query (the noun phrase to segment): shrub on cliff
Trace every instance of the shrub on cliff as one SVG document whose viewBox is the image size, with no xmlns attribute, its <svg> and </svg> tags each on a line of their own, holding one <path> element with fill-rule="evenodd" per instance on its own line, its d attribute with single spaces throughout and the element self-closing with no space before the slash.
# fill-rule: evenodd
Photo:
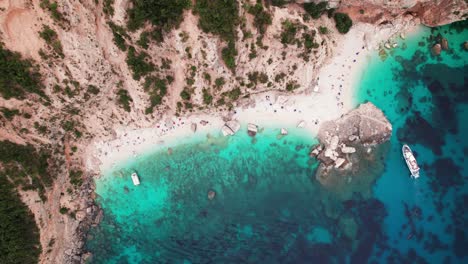
<svg viewBox="0 0 468 264">
<path fill-rule="evenodd" d="M 227 67 L 233 71 L 235 68 L 235 56 L 237 56 L 237 51 L 235 46 L 236 32 L 236 27 L 239 23 L 238 10 L 238 5 L 237 1 L 213 0 L 196 0 L 195 10 L 198 14 L 200 18 L 199 23 L 200 28 L 205 32 L 219 35 L 224 40 L 228 42 L 228 46 L 222 50 L 222 57 Z"/>
<path fill-rule="evenodd" d="M 305 2 L 303 6 L 305 11 L 314 19 L 318 19 L 323 13 L 327 11 L 327 7 L 328 3 L 324 1 L 325 2 L 313 3 L 315 2 L 306 3 Z"/>
<path fill-rule="evenodd" d="M 128 50 L 127 59 L 126 61 L 130 69 L 132 70 L 133 74 L 133 78 L 136 80 L 140 80 L 141 77 L 146 75 L 150 73 L 154 70 L 154 66 L 153 63 L 149 61 L 149 56 L 147 53 L 143 52 L 137 53 L 134 47 L 130 46 Z"/>
<path fill-rule="evenodd" d="M 127 90 L 123 89 L 121 89 L 117 92 L 118 98 L 118 102 L 123 109 L 128 112 L 132 111 L 131 110 L 130 103 L 131 102 L 133 101 L 129 94 Z"/>
<path fill-rule="evenodd" d="M 352 21 L 350 17 L 347 14 L 343 13 L 336 13 L 334 14 L 334 18 L 336 25 L 336 27 L 339 32 L 343 34 L 345 34 L 349 31 L 352 26 Z"/>
<path fill-rule="evenodd" d="M 39 241 L 39 231 L 35 223 L 33 214 L 21 200 L 13 185 L 8 180 L 5 174 L 0 173 L 0 253 L 1 263 L 8 264 L 20 263 L 25 264 L 34 264 L 38 262 L 41 249 Z"/>
<path fill-rule="evenodd" d="M 24 60 L 19 53 L 12 52 L 4 48 L 3 44 L 0 43 L 0 94 L 6 99 L 14 98 L 23 99 L 26 93 L 35 93 L 45 98 L 45 96 L 41 82 L 41 76 L 37 68 L 35 68 L 32 62 L 28 60 Z"/>
<path fill-rule="evenodd" d="M 127 11 L 129 19 L 127 25 L 129 30 L 135 30 L 143 26 L 145 22 L 149 22 L 158 29 L 167 31 L 179 25 L 183 18 L 183 11 L 190 6 L 190 0 L 184 0 L 132 0 L 132 8 Z"/>
<path fill-rule="evenodd" d="M 254 16 L 254 24 L 260 34 L 262 35 L 264 34 L 266 30 L 268 25 L 272 24 L 272 18 L 270 14 L 266 11 L 265 11 L 261 2 L 257 2 L 256 4 L 251 6 L 249 5 L 247 8 L 248 12 Z"/>
</svg>

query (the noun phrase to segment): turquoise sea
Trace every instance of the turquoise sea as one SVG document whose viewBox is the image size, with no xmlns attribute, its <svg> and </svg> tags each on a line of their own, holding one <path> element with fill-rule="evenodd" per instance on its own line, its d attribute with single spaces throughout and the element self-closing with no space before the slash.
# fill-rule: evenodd
<svg viewBox="0 0 468 264">
<path fill-rule="evenodd" d="M 166 149 L 153 151 L 141 157 L 131 160 L 96 180 L 97 201 L 104 210 L 104 218 L 101 224 L 91 230 L 88 237 L 87 249 L 94 254 L 89 263 L 468 263 L 468 162 L 464 160 L 468 155 L 468 51 L 463 50 L 462 45 L 468 38 L 467 22 L 434 29 L 424 28 L 405 40 L 399 40 L 399 48 L 389 51 L 384 61 L 376 51 L 362 75 L 355 99 L 356 104 L 369 100 L 382 109 L 392 123 L 394 131 L 391 140 L 369 158 L 365 158 L 358 172 L 335 179 L 325 187 L 314 177 L 318 163 L 308 155 L 316 140 L 299 129 L 290 128 L 287 136 L 279 137 L 279 127 L 266 127 L 254 138 L 248 136 L 244 126 L 236 136 L 224 138 L 214 131 L 211 135 L 185 139 L 169 153 Z M 413 149 L 422 168 L 421 177 L 417 180 L 411 180 L 401 155 L 402 143 L 408 143 Z M 429 48 L 439 34 L 448 39 L 451 48 L 439 57 L 432 56 Z M 134 187 L 129 176 L 134 169 L 140 174 L 141 186 Z M 213 199 L 208 199 L 209 191 L 216 194 Z"/>
</svg>

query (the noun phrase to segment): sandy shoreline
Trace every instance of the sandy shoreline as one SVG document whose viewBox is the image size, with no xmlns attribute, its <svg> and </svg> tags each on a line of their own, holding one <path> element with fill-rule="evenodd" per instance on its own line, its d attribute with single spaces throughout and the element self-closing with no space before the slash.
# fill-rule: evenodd
<svg viewBox="0 0 468 264">
<path fill-rule="evenodd" d="M 310 88 L 300 95 L 288 95 L 277 92 L 268 92 L 257 95 L 251 99 L 253 103 L 246 106 L 236 107 L 231 113 L 223 113 L 201 114 L 182 117 L 167 117 L 160 122 L 149 128 L 133 130 L 122 127 L 115 128 L 115 139 L 110 141 L 95 141 L 88 149 L 86 159 L 86 169 L 102 174 L 132 157 L 136 157 L 146 152 L 173 146 L 194 136 L 205 136 L 209 134 L 216 136 L 221 135 L 220 130 L 224 123 L 223 116 L 228 116 L 232 119 L 237 120 L 242 124 L 253 123 L 261 127 L 275 128 L 288 127 L 294 127 L 302 120 L 306 121 L 305 131 L 313 136 L 317 134 L 321 122 L 337 118 L 349 111 L 356 106 L 353 97 L 364 68 L 369 60 L 372 53 L 385 41 L 393 36 L 397 36 L 402 32 L 413 32 L 418 28 L 411 25 L 402 25 L 398 27 L 378 28 L 368 24 L 360 24 L 353 27 L 351 31 L 339 40 L 340 46 L 334 49 L 334 53 L 328 60 L 325 66 L 321 68 Z M 197 130 L 195 134 L 191 128 L 192 123 L 197 123 Z M 202 120 L 209 122 L 202 126 Z M 319 90 L 313 92 L 314 88 Z"/>
</svg>

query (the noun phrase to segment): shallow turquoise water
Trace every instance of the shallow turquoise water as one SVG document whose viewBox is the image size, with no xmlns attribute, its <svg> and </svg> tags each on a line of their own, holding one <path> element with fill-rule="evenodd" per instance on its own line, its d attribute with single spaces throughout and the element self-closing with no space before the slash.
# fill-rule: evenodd
<svg viewBox="0 0 468 264">
<path fill-rule="evenodd" d="M 370 100 L 383 110 L 392 123 L 394 131 L 391 141 L 354 175 L 337 179 L 336 186 L 325 188 L 313 177 L 317 163 L 307 155 L 316 141 L 299 129 L 290 129 L 290 134 L 278 139 L 279 128 L 266 128 L 253 139 L 245 133 L 245 127 L 232 138 L 202 135 L 183 141 L 168 154 L 166 149 L 149 153 L 143 157 L 131 160 L 96 181 L 98 201 L 105 213 L 104 221 L 90 232 L 87 248 L 94 254 L 91 263 L 404 263 L 462 263 L 467 261 L 468 192 L 467 183 L 468 167 L 464 159 L 468 156 L 467 69 L 468 52 L 461 50 L 460 44 L 468 38 L 467 30 L 456 33 L 447 26 L 432 35 L 442 33 L 449 41 L 452 51 L 445 51 L 439 59 L 431 56 L 428 47 L 431 30 L 425 29 L 404 41 L 383 61 L 375 54 L 363 74 L 356 96 L 356 104 Z M 400 153 L 401 143 L 408 143 L 413 148 L 422 167 L 422 177 L 416 181 L 410 179 Z M 129 175 L 134 169 L 140 174 L 141 186 L 133 186 Z M 210 190 L 217 192 L 215 198 L 210 201 L 207 196 Z"/>
</svg>

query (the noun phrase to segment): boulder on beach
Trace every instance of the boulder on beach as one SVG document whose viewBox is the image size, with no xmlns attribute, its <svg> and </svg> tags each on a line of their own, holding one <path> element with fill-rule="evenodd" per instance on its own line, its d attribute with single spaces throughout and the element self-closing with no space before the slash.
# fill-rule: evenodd
<svg viewBox="0 0 468 264">
<path fill-rule="evenodd" d="M 233 135 L 240 129 L 240 123 L 236 121 L 232 120 L 227 122 L 226 122 L 224 126 L 222 128 L 222 133 L 224 136 Z"/>
<path fill-rule="evenodd" d="M 306 122 L 304 120 L 300 120 L 302 121 L 299 121 L 298 125 L 297 123 L 297 128 L 304 128 L 306 126 Z"/>
<path fill-rule="evenodd" d="M 258 131 L 258 129 L 257 125 L 250 123 L 249 122 L 247 129 L 249 136 L 253 136 L 252 137 L 256 135 Z"/>
<path fill-rule="evenodd" d="M 196 123 L 192 123 L 191 126 L 191 130 L 195 133 L 197 129 L 197 124 Z"/>
<path fill-rule="evenodd" d="M 434 45 L 431 49 L 432 54 L 435 56 L 439 56 L 441 52 L 442 48 L 441 44 L 438 44 L 438 43 Z"/>
<path fill-rule="evenodd" d="M 280 135 L 287 135 L 288 133 L 288 131 L 284 128 L 282 128 L 280 133 L 282 134 Z"/>
<path fill-rule="evenodd" d="M 225 136 L 229 136 L 234 135 L 234 132 L 229 126 L 225 125 L 221 128 L 221 131 L 224 137 Z"/>
<path fill-rule="evenodd" d="M 227 126 L 235 133 L 240 129 L 240 123 L 238 121 L 233 120 L 226 122 L 225 126 L 226 125 Z"/>
</svg>

